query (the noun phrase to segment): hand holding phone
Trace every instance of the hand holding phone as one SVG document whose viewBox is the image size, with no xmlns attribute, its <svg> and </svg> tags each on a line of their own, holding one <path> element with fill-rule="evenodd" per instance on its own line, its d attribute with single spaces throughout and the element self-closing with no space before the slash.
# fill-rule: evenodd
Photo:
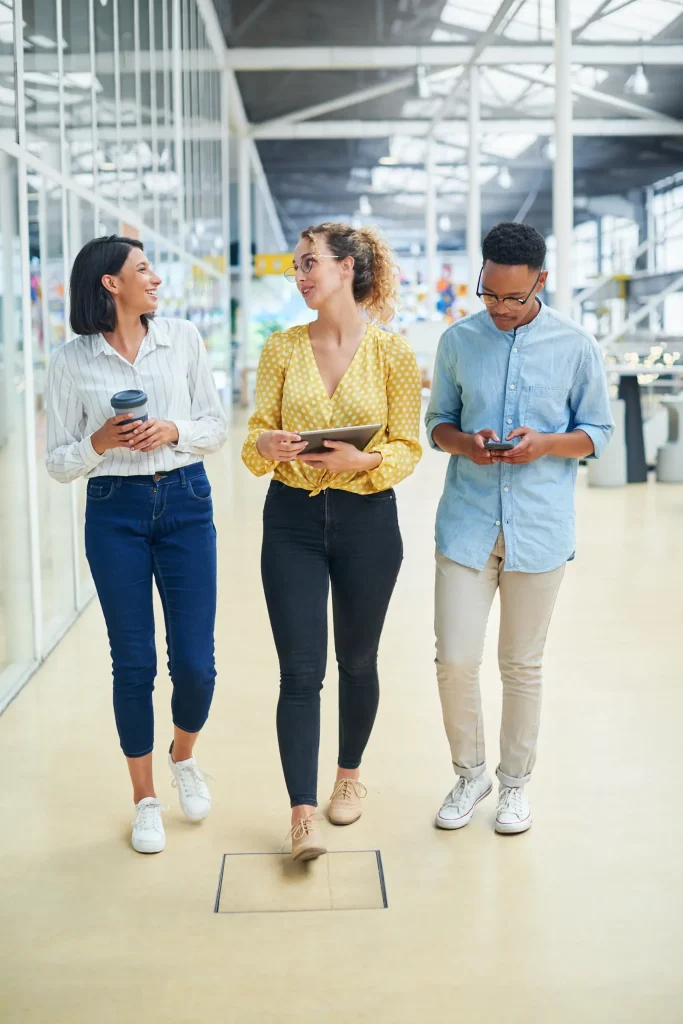
<svg viewBox="0 0 683 1024">
<path fill-rule="evenodd" d="M 484 444 L 485 450 L 499 452 L 504 451 L 508 451 L 514 448 L 515 444 L 509 441 L 495 441 L 492 439 L 487 439 Z"/>
</svg>

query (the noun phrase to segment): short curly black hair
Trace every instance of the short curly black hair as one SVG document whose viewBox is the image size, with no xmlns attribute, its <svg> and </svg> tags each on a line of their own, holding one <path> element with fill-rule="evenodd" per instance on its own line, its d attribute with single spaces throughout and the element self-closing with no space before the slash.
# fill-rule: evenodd
<svg viewBox="0 0 683 1024">
<path fill-rule="evenodd" d="M 546 244 L 542 235 L 530 225 L 513 222 L 503 222 L 495 226 L 484 238 L 482 252 L 484 263 L 488 260 L 501 265 L 525 265 L 534 270 L 542 269 L 546 255 Z"/>
</svg>

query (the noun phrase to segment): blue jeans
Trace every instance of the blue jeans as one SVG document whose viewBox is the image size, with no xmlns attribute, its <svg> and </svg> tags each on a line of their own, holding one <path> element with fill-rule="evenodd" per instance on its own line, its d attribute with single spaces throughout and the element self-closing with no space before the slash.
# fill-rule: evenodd
<svg viewBox="0 0 683 1024">
<path fill-rule="evenodd" d="M 114 709 L 121 747 L 126 757 L 140 757 L 152 752 L 154 740 L 152 696 L 157 667 L 153 607 L 153 579 L 157 586 L 164 611 L 170 673 L 173 685 L 172 712 L 174 725 L 189 733 L 199 732 L 208 717 L 215 682 L 214 635 L 216 608 L 216 541 L 210 485 L 202 462 L 163 475 L 130 477 L 102 476 L 88 481 L 85 532 L 86 553 L 107 626 L 113 663 Z"/>
<path fill-rule="evenodd" d="M 379 701 L 378 650 L 383 625 L 403 556 L 394 490 L 364 496 L 339 490 L 327 490 L 312 498 L 306 490 L 293 488 L 276 481 L 271 483 L 263 514 L 262 580 L 280 666 L 280 692 L 277 711 L 277 730 L 282 764 L 291 804 L 317 805 L 317 784 L 320 725 L 320 693 L 326 672 L 328 641 L 328 594 L 331 586 L 336 657 L 339 671 L 339 767 L 350 769 L 358 768 L 373 727 Z"/>
</svg>

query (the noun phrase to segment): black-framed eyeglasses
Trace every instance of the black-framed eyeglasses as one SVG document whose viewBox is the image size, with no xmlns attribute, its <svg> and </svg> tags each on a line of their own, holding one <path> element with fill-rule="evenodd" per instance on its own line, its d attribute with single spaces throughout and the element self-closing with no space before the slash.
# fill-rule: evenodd
<svg viewBox="0 0 683 1024">
<path fill-rule="evenodd" d="M 304 275 L 308 275 L 316 264 L 318 260 L 327 258 L 336 260 L 344 258 L 335 255 L 319 254 L 306 254 L 301 258 L 300 267 Z M 298 267 L 294 265 L 284 272 L 285 279 L 295 284 Z"/>
<path fill-rule="evenodd" d="M 494 308 L 500 301 L 508 310 L 515 311 L 528 302 L 537 286 L 540 280 L 543 270 L 540 271 L 533 285 L 526 298 L 522 299 L 515 297 L 505 297 L 501 299 L 497 296 L 490 293 L 484 293 L 480 291 L 482 274 L 484 267 L 482 266 L 479 277 L 476 294 L 488 308 Z"/>
</svg>

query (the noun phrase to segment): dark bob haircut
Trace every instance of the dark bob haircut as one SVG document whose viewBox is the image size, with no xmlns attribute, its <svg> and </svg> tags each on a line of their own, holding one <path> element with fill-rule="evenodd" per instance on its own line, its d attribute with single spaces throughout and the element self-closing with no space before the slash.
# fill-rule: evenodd
<svg viewBox="0 0 683 1024">
<path fill-rule="evenodd" d="M 102 276 L 119 274 L 132 249 L 144 250 L 142 243 L 136 239 L 112 235 L 93 239 L 82 248 L 74 260 L 70 280 L 70 323 L 73 332 L 78 335 L 93 335 L 115 331 L 117 320 L 115 303 L 112 296 L 102 283 Z M 146 326 L 154 314 L 141 314 L 141 322 Z"/>
<path fill-rule="evenodd" d="M 542 235 L 530 225 L 513 222 L 503 222 L 494 227 L 484 238 L 482 252 L 484 263 L 488 260 L 498 264 L 511 266 L 525 265 L 534 270 L 542 270 L 546 255 L 546 244 Z"/>
</svg>

